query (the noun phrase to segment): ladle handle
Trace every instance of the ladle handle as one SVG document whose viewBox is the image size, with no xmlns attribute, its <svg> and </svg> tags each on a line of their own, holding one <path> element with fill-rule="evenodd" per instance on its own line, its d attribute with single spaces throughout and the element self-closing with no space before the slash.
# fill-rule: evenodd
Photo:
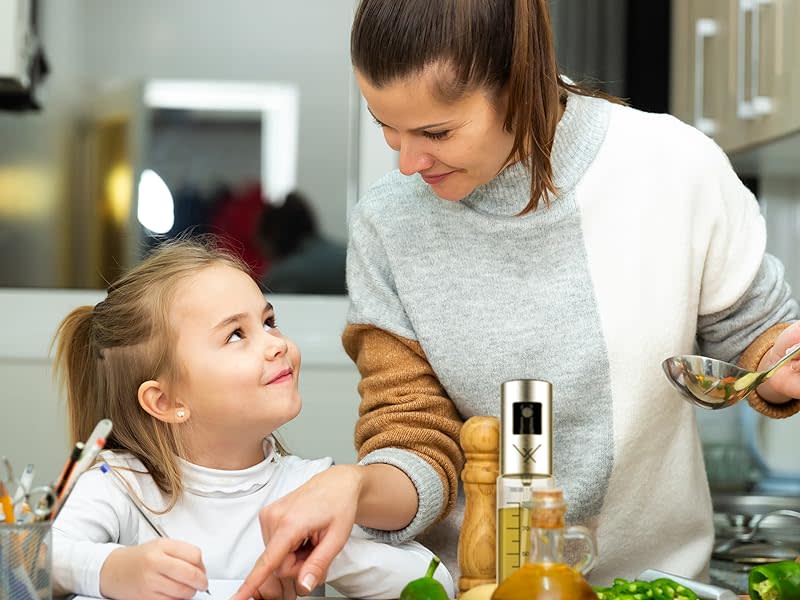
<svg viewBox="0 0 800 600">
<path fill-rule="evenodd" d="M 778 369 L 791 360 L 800 354 L 800 345 L 797 348 L 788 354 L 787 354 L 765 372 L 764 377 L 760 380 L 763 382 L 774 374 Z"/>
</svg>

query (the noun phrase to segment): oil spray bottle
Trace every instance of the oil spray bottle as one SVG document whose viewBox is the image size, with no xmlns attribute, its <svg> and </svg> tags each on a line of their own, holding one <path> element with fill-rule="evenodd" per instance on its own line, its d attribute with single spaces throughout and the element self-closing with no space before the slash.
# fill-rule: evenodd
<svg viewBox="0 0 800 600">
<path fill-rule="evenodd" d="M 500 439 L 500 474 L 497 481 L 497 583 L 499 584 L 527 561 L 530 545 L 530 514 L 533 490 L 554 487 L 552 463 L 552 385 L 546 381 L 526 379 L 505 381 L 501 386 Z"/>
</svg>

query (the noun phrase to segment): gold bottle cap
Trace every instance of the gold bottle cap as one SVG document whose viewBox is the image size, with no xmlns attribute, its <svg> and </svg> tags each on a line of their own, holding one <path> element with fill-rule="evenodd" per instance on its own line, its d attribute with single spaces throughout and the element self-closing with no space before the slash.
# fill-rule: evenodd
<svg viewBox="0 0 800 600">
<path fill-rule="evenodd" d="M 552 488 L 548 489 L 537 489 L 533 490 L 530 524 L 531 528 L 552 529 L 563 528 L 565 524 L 566 505 L 563 496 L 563 491 L 558 488 Z"/>
</svg>

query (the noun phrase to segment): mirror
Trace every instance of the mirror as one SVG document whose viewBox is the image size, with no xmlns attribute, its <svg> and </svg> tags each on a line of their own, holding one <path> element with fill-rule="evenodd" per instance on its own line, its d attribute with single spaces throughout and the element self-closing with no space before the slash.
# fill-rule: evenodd
<svg viewBox="0 0 800 600">
<path fill-rule="evenodd" d="M 273 293 L 343 294 L 348 202 L 354 202 L 357 185 L 356 151 L 359 110 L 349 59 L 349 32 L 354 0 L 308 0 L 299 4 L 265 0 L 220 4 L 211 0 L 131 3 L 120 0 L 72 0 L 39 4 L 40 34 L 52 71 L 36 94 L 43 109 L 40 113 L 0 112 L 0 139 L 16 141 L 0 147 L 0 253 L 18 258 L 0 265 L 0 287 L 102 288 L 122 270 L 136 263 L 156 240 L 186 232 L 221 234 L 249 263 Z"/>
</svg>

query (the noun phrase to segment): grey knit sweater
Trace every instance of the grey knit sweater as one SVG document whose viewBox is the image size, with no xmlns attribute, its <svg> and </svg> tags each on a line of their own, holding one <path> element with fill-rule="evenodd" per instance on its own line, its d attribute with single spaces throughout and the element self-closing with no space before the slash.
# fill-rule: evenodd
<svg viewBox="0 0 800 600">
<path fill-rule="evenodd" d="M 530 179 L 523 165 L 513 164 L 461 202 L 442 201 L 419 177 L 389 173 L 369 190 L 353 211 L 347 271 L 351 302 L 347 328 L 376 328 L 417 345 L 445 391 L 443 402 L 451 402 L 462 419 L 481 414 L 498 415 L 500 383 L 508 379 L 533 378 L 552 381 L 554 393 L 554 461 L 556 481 L 565 490 L 569 522 L 587 525 L 599 538 L 600 560 L 590 579 L 601 584 L 616 576 L 633 577 L 649 566 L 693 577 L 705 570 L 713 539 L 710 496 L 692 407 L 678 396 L 661 374 L 660 362 L 671 355 L 695 351 L 733 361 L 757 335 L 775 323 L 797 318 L 799 308 L 785 285 L 781 263 L 765 253 L 765 228 L 756 201 L 734 174 L 726 157 L 711 140 L 670 116 L 648 114 L 593 98 L 570 95 L 552 150 L 553 173 L 559 193 L 550 206 L 516 217 L 529 200 Z M 364 457 L 362 463 L 386 462 L 405 470 L 418 489 L 420 505 L 414 521 L 403 531 L 382 533 L 388 539 L 399 540 L 426 532 L 422 537 L 455 573 L 457 536 L 463 514 L 463 498 L 446 519 L 431 526 L 441 515 L 447 501 L 443 476 L 427 461 L 425 425 L 420 425 L 417 442 L 385 443 Z M 379 394 L 394 395 L 391 406 L 400 405 L 408 391 L 386 379 Z M 365 342 L 352 342 L 350 354 L 366 356 Z M 367 403 L 370 385 L 361 390 Z"/>
</svg>

